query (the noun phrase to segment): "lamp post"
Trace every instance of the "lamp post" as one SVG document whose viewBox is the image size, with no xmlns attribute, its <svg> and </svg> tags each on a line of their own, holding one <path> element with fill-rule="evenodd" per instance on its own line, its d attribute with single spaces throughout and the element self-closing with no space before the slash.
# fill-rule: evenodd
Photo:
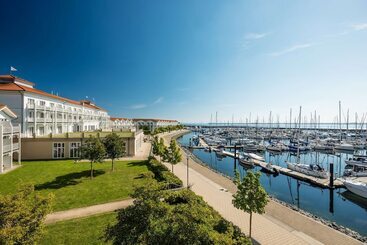
<svg viewBox="0 0 367 245">
<path fill-rule="evenodd" d="M 187 158 L 187 189 L 189 189 L 189 156 L 190 155 L 186 154 Z"/>
</svg>

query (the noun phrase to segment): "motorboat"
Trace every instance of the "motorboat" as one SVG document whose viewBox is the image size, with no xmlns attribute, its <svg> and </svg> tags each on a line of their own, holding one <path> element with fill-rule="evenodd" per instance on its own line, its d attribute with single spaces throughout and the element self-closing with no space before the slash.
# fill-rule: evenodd
<svg viewBox="0 0 367 245">
<path fill-rule="evenodd" d="M 365 164 L 347 164 L 344 169 L 344 171 L 343 175 L 347 177 L 367 177 L 367 165 Z"/>
<path fill-rule="evenodd" d="M 310 150 L 310 147 L 302 144 L 300 144 L 292 143 L 288 145 L 289 151 L 296 152 L 304 152 Z"/>
<path fill-rule="evenodd" d="M 330 174 L 323 168 L 320 165 L 316 164 L 310 164 L 310 165 L 298 163 L 294 163 L 286 162 L 287 164 L 288 169 L 290 169 L 294 171 L 302 173 L 307 175 L 312 176 L 319 178 L 323 178 L 324 179 L 329 178 Z"/>
<path fill-rule="evenodd" d="M 253 159 L 256 160 L 261 161 L 265 161 L 264 157 L 258 155 L 254 153 L 248 153 L 248 156 Z"/>
<path fill-rule="evenodd" d="M 344 182 L 344 185 L 347 189 L 355 194 L 364 198 L 367 198 L 367 184 L 359 181 L 357 180 L 348 179 L 344 179 L 343 184 Z"/>
<path fill-rule="evenodd" d="M 339 143 L 341 144 L 336 144 L 334 148 L 335 150 L 346 151 L 354 151 L 354 146 L 352 144 L 346 143 Z"/>
<path fill-rule="evenodd" d="M 241 158 L 240 156 L 239 162 L 243 165 L 245 165 L 247 167 L 254 167 L 253 159 L 251 157 L 247 156 L 242 156 Z"/>
<path fill-rule="evenodd" d="M 359 164 L 362 165 L 367 165 L 367 157 L 357 156 L 353 156 L 353 158 L 349 158 L 348 160 L 345 160 L 345 163 L 349 165 Z"/>
</svg>

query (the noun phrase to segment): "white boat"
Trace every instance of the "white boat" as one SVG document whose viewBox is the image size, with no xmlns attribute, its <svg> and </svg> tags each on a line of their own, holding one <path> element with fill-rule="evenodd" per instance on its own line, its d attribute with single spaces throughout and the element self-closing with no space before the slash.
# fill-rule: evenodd
<svg viewBox="0 0 367 245">
<path fill-rule="evenodd" d="M 367 177 L 367 165 L 363 164 L 349 164 L 345 166 L 343 175 L 345 176 L 352 177 Z"/>
<path fill-rule="evenodd" d="M 255 160 L 264 161 L 265 161 L 264 157 L 258 155 L 254 153 L 248 153 L 248 156 Z"/>
<path fill-rule="evenodd" d="M 279 144 L 273 144 L 266 147 L 266 149 L 270 151 L 278 152 L 282 152 L 283 151 L 283 147 Z"/>
<path fill-rule="evenodd" d="M 352 158 L 347 159 L 349 160 L 345 160 L 345 163 L 349 165 L 354 165 L 356 164 L 359 165 L 357 164 L 362 165 L 367 165 L 367 158 L 365 157 L 361 157 L 355 156 Z"/>
<path fill-rule="evenodd" d="M 248 156 L 242 156 L 241 158 L 240 156 L 239 162 L 244 165 L 252 167 L 254 166 L 253 159 Z"/>
<path fill-rule="evenodd" d="M 336 144 L 334 149 L 336 150 L 347 151 L 352 151 L 354 150 L 354 146 L 352 144 L 346 143 L 342 143 L 340 144 Z"/>
<path fill-rule="evenodd" d="M 316 164 L 306 165 L 308 164 L 293 163 L 287 162 L 287 167 L 290 169 L 307 175 L 325 179 L 328 178 L 329 178 L 329 173 L 326 171 L 320 166 Z"/>
<path fill-rule="evenodd" d="M 367 184 L 356 180 L 346 179 L 345 179 L 343 183 L 347 189 L 355 194 L 365 198 L 367 198 Z"/>
</svg>

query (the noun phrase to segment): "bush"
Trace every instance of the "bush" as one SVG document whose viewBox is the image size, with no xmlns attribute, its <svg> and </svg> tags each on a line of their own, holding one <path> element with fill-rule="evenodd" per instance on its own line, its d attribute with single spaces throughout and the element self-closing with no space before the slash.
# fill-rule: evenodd
<svg viewBox="0 0 367 245">
<path fill-rule="evenodd" d="M 166 184 L 168 188 L 175 188 L 183 186 L 183 182 L 176 176 L 169 171 L 167 167 L 162 164 L 156 159 L 154 157 L 150 157 L 148 160 L 148 165 L 147 163 L 148 168 L 154 175 L 154 179 L 158 181 Z"/>
<path fill-rule="evenodd" d="M 107 228 L 106 235 L 106 239 L 113 241 L 114 244 L 200 244 L 250 244 L 249 239 L 242 233 L 238 227 L 225 220 L 200 197 L 191 191 L 186 189 L 177 191 L 161 190 L 162 186 L 157 183 L 152 182 L 151 184 L 136 189 L 133 195 L 135 199 L 134 205 L 119 211 L 116 225 Z"/>
</svg>

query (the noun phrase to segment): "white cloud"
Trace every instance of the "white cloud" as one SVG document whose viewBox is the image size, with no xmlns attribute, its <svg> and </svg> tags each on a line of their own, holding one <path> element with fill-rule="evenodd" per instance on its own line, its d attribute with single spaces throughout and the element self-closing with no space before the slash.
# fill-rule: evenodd
<svg viewBox="0 0 367 245">
<path fill-rule="evenodd" d="M 279 56 L 296 51 L 302 49 L 308 48 L 313 46 L 316 44 L 312 43 L 303 43 L 305 44 L 300 44 L 294 45 L 290 47 L 283 50 L 271 53 L 269 54 L 272 56 Z"/>
<path fill-rule="evenodd" d="M 268 32 L 266 33 L 249 33 L 245 35 L 245 39 L 249 40 L 260 39 L 265 37 L 269 35 L 270 33 Z"/>
<path fill-rule="evenodd" d="M 356 24 L 352 25 L 352 28 L 356 31 L 367 30 L 367 23 L 358 23 L 360 24 Z"/>
<path fill-rule="evenodd" d="M 164 98 L 165 97 L 160 97 L 154 101 L 153 104 L 158 104 L 162 102 Z"/>
<path fill-rule="evenodd" d="M 130 109 L 134 109 L 134 110 L 138 109 L 142 109 L 148 106 L 145 104 L 134 104 L 136 105 L 132 105 L 131 104 Z"/>
</svg>

